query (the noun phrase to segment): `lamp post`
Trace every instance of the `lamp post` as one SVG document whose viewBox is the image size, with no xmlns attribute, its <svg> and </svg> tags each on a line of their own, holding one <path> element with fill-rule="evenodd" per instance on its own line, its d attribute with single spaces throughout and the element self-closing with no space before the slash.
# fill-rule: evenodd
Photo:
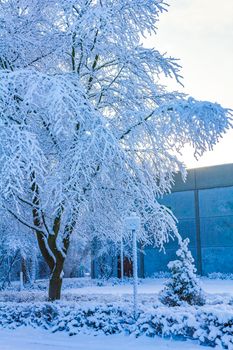
<svg viewBox="0 0 233 350">
<path fill-rule="evenodd" d="M 23 273 L 24 272 L 20 271 L 20 290 L 21 292 L 24 288 L 23 277 Z"/>
<path fill-rule="evenodd" d="M 123 243 L 123 234 L 121 237 L 121 245 L 120 260 L 121 276 L 121 282 L 123 285 L 124 273 L 124 253 L 123 248 L 124 250 Z"/>
<path fill-rule="evenodd" d="M 132 212 L 131 216 L 125 218 L 125 220 L 126 228 L 132 232 L 133 246 L 133 277 L 134 281 L 133 285 L 134 291 L 134 317 L 135 319 L 137 315 L 138 305 L 138 289 L 137 291 L 138 283 L 137 264 L 137 231 L 139 230 L 140 226 L 140 217 L 136 216 L 136 214 Z"/>
</svg>

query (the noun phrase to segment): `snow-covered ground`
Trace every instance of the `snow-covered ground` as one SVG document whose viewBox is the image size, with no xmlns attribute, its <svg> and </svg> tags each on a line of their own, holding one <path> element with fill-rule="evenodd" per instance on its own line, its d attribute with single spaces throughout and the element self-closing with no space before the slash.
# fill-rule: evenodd
<svg viewBox="0 0 233 350">
<path fill-rule="evenodd" d="M 126 294 L 131 294 L 133 287 L 131 284 L 126 284 L 120 285 L 122 284 L 112 285 L 107 283 L 107 285 L 99 286 L 87 286 L 80 288 L 72 288 L 68 290 L 75 294 L 85 294 L 83 295 L 92 294 L 109 294 L 116 295 L 120 296 Z M 206 293 L 215 294 L 233 294 L 233 280 L 222 280 L 218 279 L 216 280 L 205 278 L 201 278 L 201 283 L 202 287 Z M 159 279 L 146 278 L 145 280 L 141 280 L 141 282 L 138 287 L 138 294 L 152 294 L 157 293 L 161 290 L 166 279 L 159 278 Z"/>
<path fill-rule="evenodd" d="M 0 329 L 0 350 L 48 350 L 57 349 L 68 350 L 72 349 L 83 350 L 150 350 L 154 349 L 163 350 L 167 349 L 180 350 L 211 349 L 208 347 L 204 347 L 193 341 L 182 341 L 158 338 L 160 337 L 151 338 L 143 336 L 137 338 L 132 334 L 130 337 L 123 334 L 105 336 L 100 331 L 98 336 L 83 332 L 69 338 L 68 331 L 63 331 L 53 334 L 49 330 L 45 331 L 40 328 L 34 329 L 29 326 L 25 328 L 21 326 L 13 330 L 6 329 Z M 66 306 L 72 311 L 72 306 L 88 308 L 90 306 L 101 305 L 102 310 L 110 302 L 117 306 L 119 306 L 125 310 L 132 302 L 133 284 L 128 281 L 121 285 L 117 280 L 103 281 L 90 280 L 88 277 L 81 279 L 68 279 L 64 281 L 61 305 Z M 205 311 L 209 322 L 213 311 L 219 318 L 222 323 L 226 317 L 226 324 L 231 317 L 230 310 L 233 298 L 233 280 L 226 280 L 202 278 L 201 283 L 204 290 L 207 294 L 207 307 Z M 5 318 L 4 311 L 4 306 L 8 307 L 14 310 L 14 305 L 24 308 L 35 303 L 43 302 L 47 299 L 46 281 L 38 281 L 32 290 L 26 290 L 21 292 L 17 291 L 17 285 L 13 285 L 11 290 L 0 292 L 0 301 L 3 306 L 2 318 Z M 157 305 L 159 312 L 160 306 L 158 299 L 158 292 L 161 290 L 166 279 L 146 279 L 140 281 L 138 288 L 140 306 L 147 308 L 150 315 L 150 305 Z M 190 308 L 197 323 L 200 319 L 194 315 L 195 309 Z M 220 310 L 224 311 L 221 315 L 217 315 Z M 174 319 L 179 317 L 174 313 Z M 200 328 L 198 322 L 197 330 Z M 181 312 L 183 320 L 182 308 Z M 23 301 L 27 303 L 20 303 Z"/>
<path fill-rule="evenodd" d="M 40 330 L 36 330 L 29 328 L 20 328 L 22 329 L 10 330 L 0 330 L 0 350 L 50 350 L 54 349 L 59 350 L 69 350 L 73 349 L 78 350 L 143 350 L 169 350 L 167 349 L 176 350 L 203 350 L 212 349 L 214 348 L 200 346 L 197 342 L 187 341 L 179 341 L 163 339 L 157 337 L 153 338 L 143 337 L 136 338 L 133 336 L 115 335 L 107 336 L 101 335 L 97 336 L 89 335 L 78 335 L 70 337 L 65 333 L 60 333 L 52 334 L 48 332 Z"/>
<path fill-rule="evenodd" d="M 102 303 L 106 302 L 119 301 L 132 301 L 133 285 L 129 283 L 113 285 L 111 282 L 105 282 L 102 286 L 94 285 L 84 285 L 78 288 L 74 285 L 69 288 L 65 288 L 63 291 L 63 299 L 69 300 L 76 299 L 86 301 L 94 301 Z M 207 303 L 215 304 L 218 303 L 229 303 L 229 301 L 233 299 L 233 280 L 228 280 L 201 278 L 201 285 L 205 293 L 207 293 Z M 138 286 L 139 301 L 146 302 L 158 302 L 158 294 L 162 289 L 166 279 L 161 278 L 155 279 L 151 278 L 147 278 L 143 280 L 140 280 L 140 284 Z"/>
<path fill-rule="evenodd" d="M 76 278 L 72 279 L 65 279 L 63 284 L 62 293 L 62 301 L 97 302 L 103 304 L 108 302 L 119 301 L 132 301 L 133 285 L 127 279 L 122 285 L 118 280 L 114 279 L 109 281 L 93 280 L 89 278 Z M 19 292 L 19 287 L 18 282 L 13 283 L 11 290 L 0 291 L 0 302 L 14 301 L 17 302 L 32 302 L 47 301 L 47 295 L 48 281 L 42 280 L 36 282 L 35 286 L 32 289 Z M 203 289 L 207 294 L 207 299 L 212 303 L 228 303 L 233 297 L 233 280 L 211 279 L 205 278 L 201 278 L 201 285 Z M 161 291 L 166 280 L 165 278 L 147 278 L 145 279 L 141 279 L 138 287 L 139 301 L 145 301 L 158 302 L 158 293 Z"/>
</svg>

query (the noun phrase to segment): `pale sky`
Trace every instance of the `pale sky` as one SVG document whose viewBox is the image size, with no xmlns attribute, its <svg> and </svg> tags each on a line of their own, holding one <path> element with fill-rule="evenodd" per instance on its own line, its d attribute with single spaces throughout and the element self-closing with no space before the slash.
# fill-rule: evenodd
<svg viewBox="0 0 233 350">
<path fill-rule="evenodd" d="M 182 70 L 184 89 L 178 88 L 182 91 L 187 93 L 200 100 L 207 100 L 220 103 L 224 107 L 233 108 L 233 0 L 168 0 L 170 7 L 167 13 L 162 14 L 158 26 L 158 34 L 149 45 L 156 47 L 161 52 L 166 52 L 170 55 L 179 58 L 183 68 Z M 205 153 L 197 163 L 190 152 L 187 148 L 184 154 L 184 160 L 188 168 L 228 163 L 233 163 L 233 132 L 231 129 L 215 147 L 213 151 Z M 172 83 L 168 87 L 177 90 L 178 86 Z"/>
</svg>

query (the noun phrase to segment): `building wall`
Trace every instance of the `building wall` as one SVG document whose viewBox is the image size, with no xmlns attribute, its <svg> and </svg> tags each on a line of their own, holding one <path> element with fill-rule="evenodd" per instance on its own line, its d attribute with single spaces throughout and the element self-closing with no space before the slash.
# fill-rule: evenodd
<svg viewBox="0 0 233 350">
<path fill-rule="evenodd" d="M 183 192 L 175 192 L 168 195 L 163 198 L 160 202 L 168 207 L 172 210 L 178 220 L 178 229 L 182 237 L 188 237 L 190 240 L 190 249 L 195 259 L 196 259 L 196 253 L 197 249 L 196 244 L 196 233 L 195 210 L 195 200 L 194 191 L 187 191 Z M 148 245 L 145 249 L 144 262 L 144 273 L 145 277 L 154 275 L 153 273 L 161 271 L 166 271 L 168 262 L 172 260 L 176 259 L 176 252 L 178 244 L 176 237 L 174 240 L 170 239 L 170 241 L 165 247 L 165 251 L 161 251 Z"/>
<path fill-rule="evenodd" d="M 178 219 L 178 228 L 182 237 L 190 239 L 190 249 L 195 260 L 196 266 L 199 274 L 206 275 L 213 272 L 229 273 L 233 273 L 233 164 L 223 165 L 189 170 L 186 181 L 184 183 L 179 174 L 175 177 L 175 183 L 171 194 L 165 196 L 160 202 L 170 208 Z M 144 253 L 140 253 L 138 259 L 138 272 L 140 277 L 148 277 L 159 271 L 167 271 L 167 265 L 169 261 L 176 259 L 176 251 L 178 247 L 177 238 L 169 242 L 165 247 L 165 253 L 151 246 L 144 247 Z M 112 275 L 117 277 L 117 257 L 113 258 L 108 257 L 109 260 L 107 264 L 112 267 Z M 100 276 L 99 262 L 93 260 L 92 274 L 94 278 Z"/>
<path fill-rule="evenodd" d="M 201 240 L 202 264 L 203 274 L 205 274 L 217 271 L 227 273 L 233 273 L 233 186 L 228 187 L 223 187 L 201 190 L 199 195 L 200 205 L 200 220 Z"/>
<path fill-rule="evenodd" d="M 178 228 L 182 238 L 190 238 L 190 249 L 193 255 L 199 273 L 205 275 L 212 272 L 233 273 L 233 164 L 224 165 L 197 169 L 193 169 L 188 172 L 187 180 L 184 184 L 179 174 L 176 178 L 175 185 L 171 194 L 167 195 L 162 199 L 161 203 L 169 207 L 178 219 Z M 167 244 L 165 248 L 165 254 L 152 247 L 146 247 L 144 257 L 144 276 L 150 276 L 159 271 L 167 271 L 166 265 L 169 261 L 176 258 L 175 252 L 177 249 L 177 241 L 175 240 Z"/>
</svg>

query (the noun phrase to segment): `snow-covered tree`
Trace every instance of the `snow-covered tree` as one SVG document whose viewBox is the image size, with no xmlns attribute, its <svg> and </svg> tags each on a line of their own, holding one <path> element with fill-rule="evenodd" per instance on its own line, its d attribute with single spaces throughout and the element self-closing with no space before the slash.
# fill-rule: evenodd
<svg viewBox="0 0 233 350">
<path fill-rule="evenodd" d="M 84 277 L 84 273 L 88 272 L 89 273 L 90 273 L 91 261 L 91 243 L 84 234 L 84 236 L 82 236 L 78 235 L 77 232 L 74 232 L 71 237 L 69 250 L 66 258 L 63 270 L 64 270 L 64 277 Z"/>
<path fill-rule="evenodd" d="M 36 234 L 40 249 L 51 271 L 49 294 L 51 300 L 60 298 L 63 267 L 72 234 L 75 230 L 78 235 L 93 238 L 120 240 L 124 217 L 132 210 L 142 217 L 142 227 L 140 238 L 161 248 L 173 233 L 177 235 L 176 221 L 170 210 L 158 203 L 156 199 L 171 190 L 174 173 L 180 170 L 185 175 L 185 168 L 176 156 L 187 142 L 194 147 L 196 156 L 211 148 L 230 125 L 230 111 L 215 103 L 201 102 L 176 92 L 169 92 L 159 83 L 160 74 L 180 80 L 179 67 L 176 60 L 144 46 L 142 39 L 146 35 L 155 33 L 159 15 L 166 7 L 164 0 L 43 0 L 5 0 L 0 3 L 0 118 L 0 200 L 2 208 L 22 224 L 33 230 Z"/>
<path fill-rule="evenodd" d="M 163 304 L 171 306 L 179 306 L 185 303 L 192 305 L 203 305 L 205 302 L 205 298 L 198 279 L 196 273 L 196 269 L 194 265 L 194 260 L 191 253 L 189 249 L 188 250 L 189 238 L 184 240 L 180 240 L 179 244 L 180 246 L 176 253 L 178 260 L 172 261 L 168 263 L 168 267 L 171 272 L 171 279 L 166 283 L 164 288 L 159 295 L 159 299 Z"/>
<path fill-rule="evenodd" d="M 35 237 L 29 232 L 28 228 L 22 226 L 19 222 L 12 220 L 11 216 L 2 210 L 0 210 L 0 288 L 3 288 L 11 283 L 12 280 L 19 279 L 19 272 L 22 270 L 24 274 L 24 281 L 27 283 L 32 281 L 35 274 L 35 266 L 36 258 L 38 251 Z"/>
</svg>

